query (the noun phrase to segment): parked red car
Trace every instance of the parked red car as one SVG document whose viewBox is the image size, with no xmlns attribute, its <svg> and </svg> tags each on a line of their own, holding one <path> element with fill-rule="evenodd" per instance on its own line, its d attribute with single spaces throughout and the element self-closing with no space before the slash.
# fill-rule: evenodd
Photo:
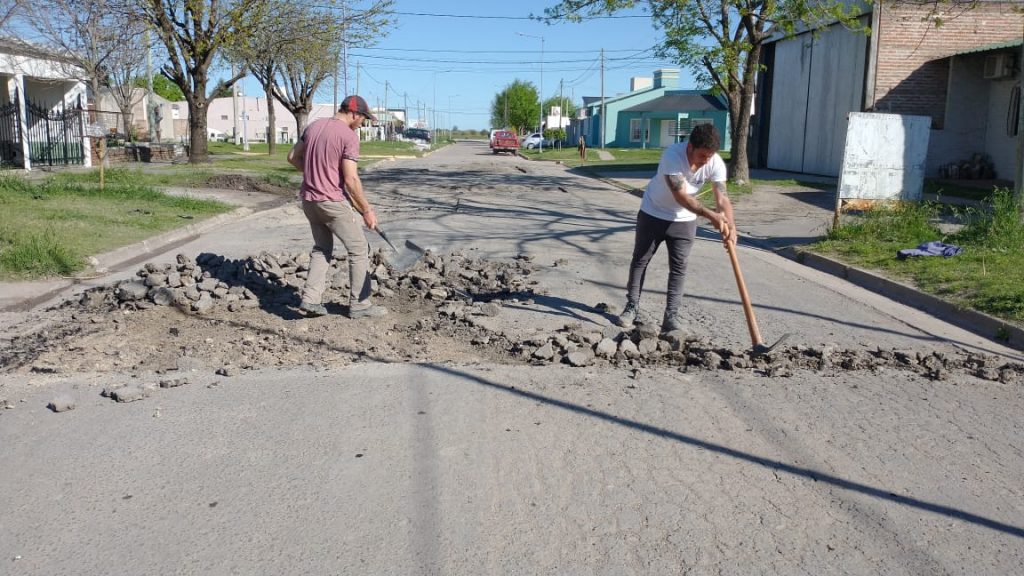
<svg viewBox="0 0 1024 576">
<path fill-rule="evenodd" d="M 495 131 L 490 141 L 490 146 L 492 153 L 497 154 L 500 152 L 507 152 L 515 154 L 519 147 L 519 140 L 517 135 L 513 132 L 505 130 Z"/>
</svg>

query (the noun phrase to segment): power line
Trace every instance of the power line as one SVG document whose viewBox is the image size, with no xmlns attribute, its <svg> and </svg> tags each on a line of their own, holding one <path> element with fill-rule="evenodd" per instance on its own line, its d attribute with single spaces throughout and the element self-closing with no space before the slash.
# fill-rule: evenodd
<svg viewBox="0 0 1024 576">
<path fill-rule="evenodd" d="M 394 60 L 406 62 L 421 62 L 455 64 L 485 64 L 489 65 L 514 64 L 518 65 L 547 64 L 571 64 L 589 62 L 593 62 L 594 58 L 556 60 L 530 61 L 514 60 L 467 60 L 451 59 L 417 58 L 363 54 L 353 54 L 352 57 L 367 58 L 381 60 Z M 653 49 L 649 48 L 637 52 L 632 55 L 616 58 L 606 58 L 605 60 L 611 62 L 626 62 L 636 60 L 641 55 Z"/>
<path fill-rule="evenodd" d="M 381 51 L 393 51 L 427 53 L 447 53 L 470 54 L 509 54 L 536 53 L 538 50 L 472 50 L 448 49 L 396 48 L 365 47 L 360 50 Z M 573 54 L 578 53 L 594 53 L 598 49 L 584 49 L 582 50 L 545 50 L 546 53 L 554 54 L 559 53 Z M 632 48 L 624 49 L 606 50 L 606 53 L 615 53 L 644 51 L 648 51 L 657 47 L 653 46 L 643 49 Z"/>
<path fill-rule="evenodd" d="M 428 17 L 458 18 L 471 19 L 487 19 L 510 20 L 530 20 L 539 21 L 545 19 L 544 17 L 528 16 L 497 16 L 469 15 L 450 14 L 428 13 L 404 12 L 395 11 L 389 13 L 398 15 Z M 584 18 L 585 20 L 600 19 L 620 19 L 643 18 L 650 18 L 650 15 L 601 15 L 599 16 L 591 16 Z"/>
</svg>

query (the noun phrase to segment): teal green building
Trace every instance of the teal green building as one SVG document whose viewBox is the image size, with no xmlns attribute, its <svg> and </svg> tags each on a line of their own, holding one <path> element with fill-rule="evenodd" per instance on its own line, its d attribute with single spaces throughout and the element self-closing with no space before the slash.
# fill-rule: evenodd
<svg viewBox="0 0 1024 576">
<path fill-rule="evenodd" d="M 604 98 L 604 117 L 600 98 L 584 97 L 583 114 L 572 122 L 569 129 L 569 140 L 575 142 L 582 135 L 590 147 L 635 148 L 663 148 L 685 139 L 695 125 L 702 123 L 714 123 L 722 136 L 722 150 L 729 150 L 728 111 L 725 100 L 705 90 L 678 90 L 679 71 L 674 69 L 661 69 L 654 72 L 653 82 L 647 79 L 650 84 L 621 95 Z"/>
</svg>

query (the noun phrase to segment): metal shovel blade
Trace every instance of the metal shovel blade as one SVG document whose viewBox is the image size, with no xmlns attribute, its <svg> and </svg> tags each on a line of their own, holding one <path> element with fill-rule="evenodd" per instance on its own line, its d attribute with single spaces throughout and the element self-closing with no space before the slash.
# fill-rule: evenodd
<svg viewBox="0 0 1024 576">
<path fill-rule="evenodd" d="M 399 272 L 403 272 L 415 264 L 424 255 L 424 250 L 411 241 L 406 239 L 403 250 L 395 246 L 383 230 L 378 227 L 374 229 L 388 245 L 395 254 L 386 260 L 392 269 Z"/>
</svg>

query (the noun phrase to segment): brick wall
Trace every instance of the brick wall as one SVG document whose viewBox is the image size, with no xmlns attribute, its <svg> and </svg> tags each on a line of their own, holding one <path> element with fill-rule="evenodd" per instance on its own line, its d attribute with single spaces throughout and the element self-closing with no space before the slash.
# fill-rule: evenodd
<svg viewBox="0 0 1024 576">
<path fill-rule="evenodd" d="M 1021 1 L 983 1 L 970 10 L 964 2 L 956 2 L 952 5 L 927 3 L 917 6 L 905 4 L 894 6 L 885 1 L 875 6 L 880 15 L 877 36 L 878 46 L 875 76 L 875 101 L 865 103 L 869 109 L 884 112 L 932 116 L 932 128 L 942 129 L 946 110 L 949 75 L 949 57 L 964 50 L 1019 39 L 1024 35 L 1024 12 L 1020 11 Z M 937 27 L 929 16 L 942 18 L 942 25 Z"/>
</svg>

